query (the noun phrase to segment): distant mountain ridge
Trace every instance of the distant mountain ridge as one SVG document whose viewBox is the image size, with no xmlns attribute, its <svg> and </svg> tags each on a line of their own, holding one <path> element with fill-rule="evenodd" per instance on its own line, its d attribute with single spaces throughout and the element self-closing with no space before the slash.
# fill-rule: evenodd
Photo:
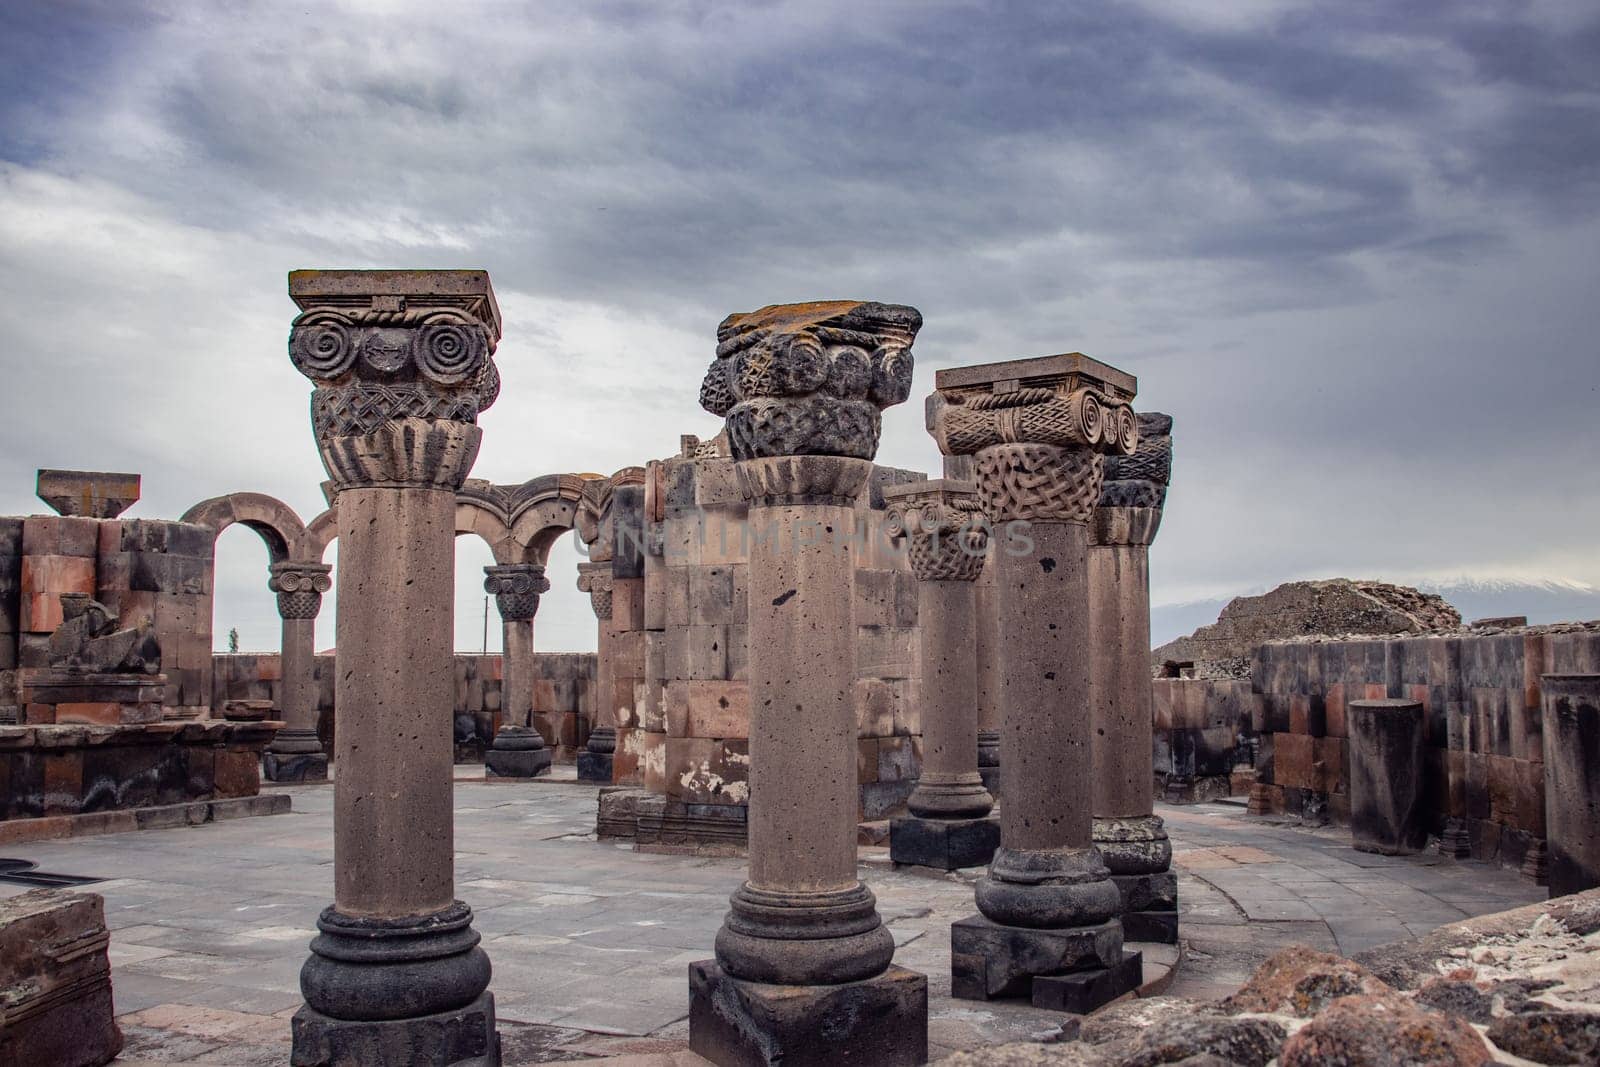
<svg viewBox="0 0 1600 1067">
<path fill-rule="evenodd" d="M 1600 619 L 1600 588 L 1575 580 L 1558 578 L 1532 579 L 1455 577 L 1412 581 L 1407 583 L 1424 592 L 1437 593 L 1457 609 L 1467 623 L 1480 618 L 1525 615 L 1532 624 Z M 1151 647 L 1158 647 L 1216 621 L 1224 607 L 1234 598 L 1230 596 L 1154 605 L 1151 611 Z M 1261 595 L 1266 587 L 1240 591 L 1240 596 Z"/>
</svg>

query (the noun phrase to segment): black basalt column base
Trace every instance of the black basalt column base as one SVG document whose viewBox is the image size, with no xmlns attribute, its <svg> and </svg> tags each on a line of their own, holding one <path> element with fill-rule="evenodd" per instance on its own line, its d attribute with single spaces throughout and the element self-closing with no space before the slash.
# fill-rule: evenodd
<svg viewBox="0 0 1600 1067">
<path fill-rule="evenodd" d="M 548 773 L 553 759 L 552 753 L 536 730 L 528 727 L 505 726 L 497 733 L 491 747 L 485 754 L 486 777 L 529 778 Z"/>
<path fill-rule="evenodd" d="M 1087 1014 L 1138 988 L 1142 982 L 1142 953 L 1125 951 L 1122 961 L 1114 966 L 1058 976 L 1038 976 L 1032 981 L 1031 1002 L 1035 1008 L 1078 1014 Z"/>
<path fill-rule="evenodd" d="M 952 924 L 952 995 L 958 999 L 981 1000 L 1030 996 L 1035 978 L 1110 969 L 1123 963 L 1123 931 L 1116 919 L 1091 925 L 1057 928 L 1030 928 L 1000 925 L 978 914 Z"/>
<path fill-rule="evenodd" d="M 284 783 L 296 783 L 328 781 L 329 758 L 323 753 L 305 754 L 293 753 L 289 754 L 277 753 L 269 750 L 263 753 L 262 762 L 263 776 L 270 781 Z"/>
<path fill-rule="evenodd" d="M 485 992 L 466 1006 L 451 1011 L 396 1020 L 358 1021 L 335 1019 L 304 1005 L 292 1019 L 293 1046 L 291 1067 L 344 1067 L 348 1065 L 404 1064 L 410 1067 L 499 1067 L 501 1060 L 492 993 Z"/>
<path fill-rule="evenodd" d="M 1172 871 L 1138 875 L 1113 875 L 1112 879 L 1122 895 L 1123 906 L 1120 915 L 1125 941 L 1137 941 L 1176 944 L 1178 939 L 1178 902 L 1176 876 Z"/>
<path fill-rule="evenodd" d="M 842 1065 L 913 1067 L 927 1062 L 927 977 L 894 965 L 877 977 L 835 985 L 772 985 L 732 978 L 713 960 L 690 963 L 690 1049 L 721 1067 L 765 1067 L 782 1063 L 783 1067 L 836 1067 Z"/>
<path fill-rule="evenodd" d="M 577 776 L 579 781 L 609 783 L 613 782 L 614 756 L 616 744 L 615 728 L 610 727 L 599 727 L 591 733 L 584 751 L 577 755 Z"/>
<path fill-rule="evenodd" d="M 937 819 L 910 816 L 891 820 L 890 831 L 891 860 L 896 863 L 920 865 L 948 871 L 989 865 L 1000 844 L 1000 829 L 997 817 L 961 819 Z"/>
</svg>

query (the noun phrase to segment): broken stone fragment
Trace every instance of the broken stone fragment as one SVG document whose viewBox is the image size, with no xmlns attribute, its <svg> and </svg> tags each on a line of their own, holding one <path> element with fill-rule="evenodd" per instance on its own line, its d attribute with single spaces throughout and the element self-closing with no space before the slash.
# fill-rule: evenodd
<svg viewBox="0 0 1600 1067">
<path fill-rule="evenodd" d="M 1392 988 L 1359 964 L 1347 959 L 1300 945 L 1294 945 L 1280 951 L 1267 960 L 1238 992 L 1222 1002 L 1223 1009 L 1232 1014 L 1251 1012 L 1286 1014 L 1308 1019 L 1337 999 L 1357 994 L 1384 995 L 1393 993 Z"/>
<path fill-rule="evenodd" d="M 1321 1067 L 1339 1063 L 1371 1067 L 1470 1067 L 1491 1062 L 1491 1053 L 1478 1033 L 1464 1020 L 1424 1009 L 1397 993 L 1341 997 L 1284 1043 L 1279 1059 L 1280 1067 Z"/>
</svg>

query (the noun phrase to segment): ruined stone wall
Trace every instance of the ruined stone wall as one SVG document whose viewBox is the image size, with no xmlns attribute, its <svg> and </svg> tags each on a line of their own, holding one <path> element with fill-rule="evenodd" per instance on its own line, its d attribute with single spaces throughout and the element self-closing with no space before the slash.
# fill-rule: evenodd
<svg viewBox="0 0 1600 1067">
<path fill-rule="evenodd" d="M 100 519 L 78 516 L 47 515 L 0 519 L 0 721 L 15 719 L 15 669 L 43 668 L 49 637 L 62 622 L 61 593 L 86 593 L 109 607 L 124 627 L 150 620 L 162 650 L 162 672 L 167 679 L 163 713 L 169 718 L 202 717 L 209 706 L 211 660 L 212 534 L 206 528 L 186 523 L 146 519 Z"/>
<path fill-rule="evenodd" d="M 536 653 L 533 658 L 534 694 L 534 724 L 562 762 L 572 762 L 589 731 L 594 709 L 596 658 L 594 653 Z M 482 759 L 482 750 L 492 738 L 501 712 L 502 656 L 495 655 L 456 654 L 454 664 L 457 761 Z M 281 681 L 280 657 L 274 653 L 215 654 L 211 705 L 218 717 L 229 700 L 278 700 Z M 334 724 L 334 656 L 316 656 L 318 731 L 325 747 L 331 752 Z"/>
<path fill-rule="evenodd" d="M 1262 699 L 1248 679 L 1158 679 L 1154 680 L 1153 764 L 1155 796 L 1169 803 L 1194 803 L 1238 794 L 1244 785 L 1234 774 L 1240 763 L 1250 764 L 1254 721 Z"/>
<path fill-rule="evenodd" d="M 1586 673 L 1600 670 L 1600 632 L 1588 626 L 1530 628 L 1514 632 L 1368 640 L 1335 640 L 1268 643 L 1255 650 L 1250 680 L 1260 698 L 1251 727 L 1261 738 L 1255 770 L 1261 804 L 1271 810 L 1297 813 L 1323 807 L 1335 822 L 1349 819 L 1346 711 L 1350 700 L 1402 697 L 1423 703 L 1430 827 L 1438 833 L 1449 818 L 1463 821 L 1473 856 L 1518 867 L 1545 832 L 1540 676 L 1547 673 Z"/>
</svg>

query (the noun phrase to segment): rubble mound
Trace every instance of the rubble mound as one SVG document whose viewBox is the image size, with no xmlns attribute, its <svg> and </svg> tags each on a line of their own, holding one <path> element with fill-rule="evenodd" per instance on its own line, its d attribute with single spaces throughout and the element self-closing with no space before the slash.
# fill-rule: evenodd
<svg viewBox="0 0 1600 1067">
<path fill-rule="evenodd" d="M 1265 642 L 1316 635 L 1397 635 L 1460 630 L 1463 621 L 1459 613 L 1439 596 L 1408 587 L 1379 582 L 1340 578 L 1286 583 L 1261 596 L 1233 598 L 1220 613 L 1218 621 L 1152 651 L 1155 666 L 1170 662 L 1199 664 L 1248 658 L 1256 647 Z"/>
</svg>

